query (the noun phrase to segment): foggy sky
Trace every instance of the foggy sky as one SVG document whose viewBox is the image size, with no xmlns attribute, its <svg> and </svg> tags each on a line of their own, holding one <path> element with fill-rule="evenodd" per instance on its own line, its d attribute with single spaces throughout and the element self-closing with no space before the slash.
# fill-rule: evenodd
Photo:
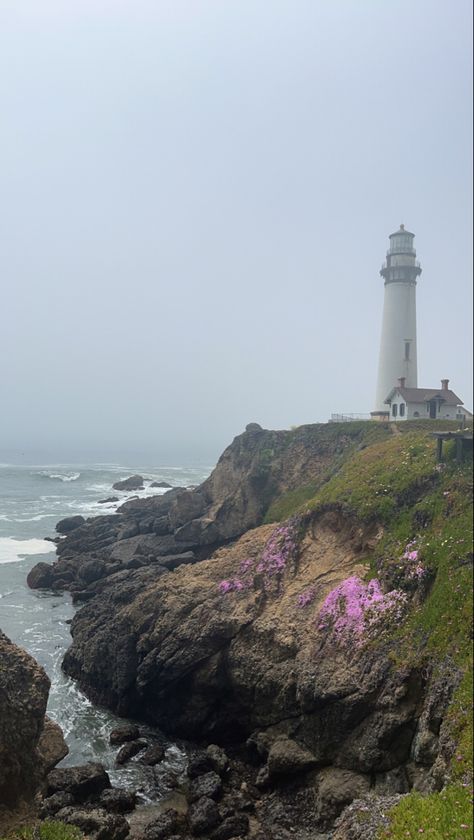
<svg viewBox="0 0 474 840">
<path fill-rule="evenodd" d="M 369 412 L 373 407 L 384 287 L 379 272 L 391 233 L 403 222 L 413 233 L 423 272 L 418 284 L 419 386 L 437 387 L 443 377 L 472 409 L 471 298 L 471 2 L 465 0 L 196 0 L 0 0 L 0 340 L 1 364 L 0 461 L 15 453 L 44 453 L 59 459 L 113 458 L 143 453 L 154 463 L 211 460 L 252 420 L 270 429 L 327 420 L 331 412 Z"/>
</svg>

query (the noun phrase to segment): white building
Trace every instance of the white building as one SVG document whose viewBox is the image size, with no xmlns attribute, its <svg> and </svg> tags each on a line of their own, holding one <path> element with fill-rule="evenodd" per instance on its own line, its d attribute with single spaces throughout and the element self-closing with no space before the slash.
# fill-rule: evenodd
<svg viewBox="0 0 474 840">
<path fill-rule="evenodd" d="M 459 397 L 449 388 L 449 380 L 445 379 L 441 380 L 441 389 L 430 389 L 411 387 L 407 387 L 405 377 L 400 377 L 396 386 L 392 388 L 385 400 L 387 415 L 391 421 L 400 421 L 416 419 L 465 420 L 470 419 L 470 412 L 462 408 L 463 404 Z"/>
<path fill-rule="evenodd" d="M 387 252 L 387 258 L 380 272 L 385 281 L 384 303 L 375 409 L 370 415 L 375 419 L 388 420 L 386 400 L 390 390 L 400 377 L 404 378 L 407 388 L 416 389 L 418 384 L 417 377 L 416 295 L 416 281 L 421 272 L 420 264 L 416 260 L 416 252 L 413 245 L 414 234 L 405 230 L 404 225 L 400 225 L 400 229 L 389 236 L 390 248 Z"/>
</svg>

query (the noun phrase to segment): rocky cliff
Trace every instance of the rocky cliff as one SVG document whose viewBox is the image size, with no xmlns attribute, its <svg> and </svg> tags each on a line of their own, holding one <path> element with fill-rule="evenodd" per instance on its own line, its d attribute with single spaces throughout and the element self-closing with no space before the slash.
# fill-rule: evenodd
<svg viewBox="0 0 474 840">
<path fill-rule="evenodd" d="M 328 829 L 344 807 L 354 799 L 398 797 L 413 789 L 423 792 L 440 790 L 450 778 L 450 763 L 462 726 L 452 716 L 466 664 L 469 576 L 472 563 L 466 536 L 472 487 L 469 471 L 455 464 L 437 465 L 430 435 L 411 426 L 396 436 L 372 423 L 335 427 L 308 427 L 292 432 L 267 432 L 252 426 L 225 451 L 213 475 L 196 491 L 175 490 L 158 499 L 129 502 L 118 515 L 86 522 L 60 542 L 58 564 L 41 571 L 55 585 L 72 588 L 78 600 L 87 601 L 72 623 L 73 642 L 63 665 L 94 701 L 162 727 L 168 733 L 228 746 L 254 765 L 252 781 L 261 790 L 256 818 L 266 838 L 291 836 L 291 828 L 305 817 L 298 837 L 308 838 Z M 261 524 L 277 514 L 284 517 L 280 523 Z"/>
</svg>

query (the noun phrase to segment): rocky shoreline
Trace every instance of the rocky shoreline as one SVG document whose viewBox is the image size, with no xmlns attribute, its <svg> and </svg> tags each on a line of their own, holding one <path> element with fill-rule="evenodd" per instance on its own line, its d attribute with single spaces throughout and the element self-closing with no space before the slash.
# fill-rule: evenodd
<svg viewBox="0 0 474 840">
<path fill-rule="evenodd" d="M 41 813 L 76 825 L 95 840 L 120 840 L 128 835 L 145 840 L 253 838 L 257 840 L 362 839 L 384 825 L 386 807 L 411 790 L 430 792 L 443 788 L 452 746 L 443 724 L 445 713 L 461 675 L 452 663 L 394 666 L 394 647 L 382 634 L 373 645 L 342 647 L 316 621 L 326 595 L 349 580 L 362 580 L 385 530 L 377 519 L 361 521 L 341 505 L 328 504 L 284 523 L 264 524 L 272 503 L 308 484 L 314 489 L 326 483 L 343 459 L 367 446 L 362 425 L 328 432 L 326 426 L 303 427 L 293 432 L 268 432 L 253 424 L 227 448 L 209 479 L 196 489 L 175 488 L 157 497 L 127 501 L 115 515 L 85 520 L 78 516 L 58 523 L 57 560 L 53 565 L 38 563 L 27 576 L 30 587 L 69 590 L 80 607 L 71 624 L 72 643 L 62 665 L 93 702 L 188 742 L 188 772 L 174 784 L 180 807 L 134 817 L 134 792 L 114 791 L 102 766 L 53 770 L 47 778 Z M 149 744 L 137 729 L 120 742 L 118 761 L 159 762 L 164 752 L 159 743 Z M 402 596 L 419 602 L 425 595 L 420 581 Z M 358 828 L 360 814 L 370 813 L 371 833 Z M 369 430 L 381 438 L 388 432 Z"/>
</svg>

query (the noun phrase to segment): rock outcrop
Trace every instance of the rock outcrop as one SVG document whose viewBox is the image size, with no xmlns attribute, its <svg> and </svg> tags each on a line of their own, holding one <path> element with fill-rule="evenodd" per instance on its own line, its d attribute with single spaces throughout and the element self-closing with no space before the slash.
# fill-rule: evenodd
<svg viewBox="0 0 474 840">
<path fill-rule="evenodd" d="M 131 500 L 123 504 L 116 514 L 80 521 L 81 517 L 73 517 L 58 524 L 57 528 L 66 537 L 59 541 L 57 549 L 58 559 L 53 565 L 42 562 L 33 568 L 28 577 L 28 585 L 33 588 L 65 589 L 82 594 L 74 596 L 79 600 L 87 600 L 97 589 L 96 581 L 125 569 L 136 569 L 148 565 L 169 568 L 209 557 L 217 547 L 239 537 L 248 530 L 261 524 L 271 502 L 283 493 L 305 485 L 321 483 L 327 476 L 342 453 L 350 451 L 361 442 L 363 434 L 360 428 L 328 431 L 327 425 L 302 426 L 292 431 L 269 431 L 251 423 L 224 452 L 211 476 L 196 489 L 174 488 L 160 496 Z M 143 481 L 142 476 L 134 476 L 124 482 Z"/>
<path fill-rule="evenodd" d="M 42 754 L 40 741 L 43 730 L 50 683 L 46 673 L 31 656 L 10 641 L 5 635 L 0 632 L 0 821 L 2 808 L 13 811 L 32 801 L 45 776 L 45 766 Z"/>
</svg>

